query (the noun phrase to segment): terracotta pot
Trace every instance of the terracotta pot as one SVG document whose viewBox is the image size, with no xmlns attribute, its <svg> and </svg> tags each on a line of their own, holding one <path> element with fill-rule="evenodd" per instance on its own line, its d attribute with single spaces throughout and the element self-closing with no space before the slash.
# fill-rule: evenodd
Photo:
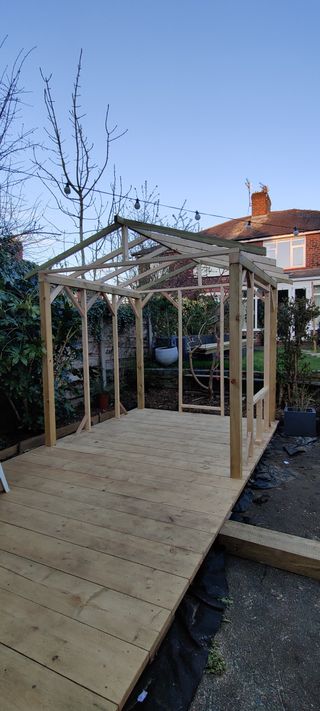
<svg viewBox="0 0 320 711">
<path fill-rule="evenodd" d="M 108 409 L 109 403 L 109 393 L 103 392 L 98 394 L 98 406 L 100 411 L 105 411 Z"/>
</svg>

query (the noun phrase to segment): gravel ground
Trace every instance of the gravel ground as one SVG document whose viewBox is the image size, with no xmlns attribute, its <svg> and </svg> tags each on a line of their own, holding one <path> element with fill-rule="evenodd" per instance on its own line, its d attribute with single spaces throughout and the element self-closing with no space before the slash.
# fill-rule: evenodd
<svg viewBox="0 0 320 711">
<path fill-rule="evenodd" d="M 226 672 L 221 678 L 205 672 L 189 711 L 280 711 L 320 711 L 320 587 L 317 581 L 274 569 L 270 567 L 227 556 L 227 575 L 232 603 L 227 613 L 230 622 L 224 623 L 216 638 L 226 665 Z M 294 477 L 276 488 L 255 492 L 253 501 L 243 515 L 246 521 L 252 524 L 309 538 L 320 539 L 319 515 L 320 511 L 320 439 L 305 452 L 291 457 L 284 450 L 284 445 L 292 442 L 294 438 L 283 438 L 279 432 L 263 457 L 263 464 L 272 464 L 291 471 Z"/>
</svg>

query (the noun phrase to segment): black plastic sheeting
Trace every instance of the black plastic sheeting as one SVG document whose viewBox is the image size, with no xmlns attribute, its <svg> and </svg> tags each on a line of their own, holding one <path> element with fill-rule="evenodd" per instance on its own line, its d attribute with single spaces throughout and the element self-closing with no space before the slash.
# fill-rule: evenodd
<svg viewBox="0 0 320 711">
<path fill-rule="evenodd" d="M 221 547 L 214 545 L 207 556 L 179 607 L 172 625 L 161 645 L 156 657 L 147 667 L 124 707 L 124 711 L 187 711 L 190 705 L 206 666 L 209 651 L 213 637 L 220 627 L 225 607 L 224 599 L 228 594 L 228 585 L 226 580 L 224 555 Z"/>
<path fill-rule="evenodd" d="M 300 453 L 306 453 L 310 447 L 314 445 L 317 440 L 317 437 L 308 437 L 300 436 L 298 437 L 291 437 L 289 443 L 283 445 L 283 449 L 291 456 L 295 456 Z"/>
<path fill-rule="evenodd" d="M 296 474 L 292 469 L 287 466 L 285 468 L 266 462 L 264 463 L 260 462 L 256 469 L 254 478 L 249 481 L 249 486 L 254 489 L 268 489 L 277 487 L 291 479 L 296 478 Z"/>
</svg>

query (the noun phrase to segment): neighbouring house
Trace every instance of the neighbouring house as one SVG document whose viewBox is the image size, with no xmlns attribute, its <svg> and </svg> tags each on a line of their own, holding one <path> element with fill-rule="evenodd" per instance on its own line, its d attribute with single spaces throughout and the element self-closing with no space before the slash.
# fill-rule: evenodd
<svg viewBox="0 0 320 711">
<path fill-rule="evenodd" d="M 216 236 L 265 247 L 267 256 L 276 259 L 277 265 L 283 268 L 287 276 L 293 281 L 292 285 L 284 284 L 278 284 L 279 300 L 303 296 L 313 300 L 320 307 L 320 211 L 314 210 L 291 209 L 278 211 L 271 211 L 271 201 L 267 187 L 263 186 L 261 190 L 252 194 L 252 211 L 250 215 L 234 219 L 205 230 L 205 234 L 212 234 Z"/>
<path fill-rule="evenodd" d="M 320 308 L 320 211 L 295 209 L 271 211 L 271 200 L 267 186 L 263 186 L 261 190 L 253 193 L 251 197 L 252 210 L 251 214 L 218 224 L 199 233 L 204 237 L 209 234 L 227 240 L 233 240 L 265 248 L 267 256 L 276 260 L 277 266 L 281 267 L 293 283 L 278 283 L 279 301 L 290 298 L 305 297 L 313 300 Z M 172 287 L 191 287 L 200 283 L 207 285 L 218 281 L 223 284 L 223 270 L 209 265 L 194 266 L 189 269 L 184 268 L 185 262 L 176 262 L 170 268 L 172 275 L 166 285 Z M 259 298 L 255 296 L 255 314 L 254 327 L 257 332 L 262 326 L 261 315 L 262 311 L 259 307 Z M 318 327 L 320 318 L 310 326 L 314 329 Z M 139 273 L 143 273 L 142 266 Z"/>
</svg>

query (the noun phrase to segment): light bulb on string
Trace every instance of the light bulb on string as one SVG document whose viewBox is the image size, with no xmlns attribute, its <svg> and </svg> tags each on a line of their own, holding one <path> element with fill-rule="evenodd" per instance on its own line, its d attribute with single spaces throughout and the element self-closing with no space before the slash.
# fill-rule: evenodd
<svg viewBox="0 0 320 711">
<path fill-rule="evenodd" d="M 140 210 L 141 204 L 140 206 L 140 202 L 138 198 L 139 197 L 137 197 L 134 204 L 134 208 L 137 210 Z"/>
<path fill-rule="evenodd" d="M 70 183 L 68 181 L 65 185 L 64 189 L 64 193 L 68 196 L 70 195 L 71 191 Z"/>
<path fill-rule="evenodd" d="M 193 218 L 197 221 L 199 221 L 201 218 L 201 216 L 198 210 L 195 211 L 195 217 Z"/>
</svg>

